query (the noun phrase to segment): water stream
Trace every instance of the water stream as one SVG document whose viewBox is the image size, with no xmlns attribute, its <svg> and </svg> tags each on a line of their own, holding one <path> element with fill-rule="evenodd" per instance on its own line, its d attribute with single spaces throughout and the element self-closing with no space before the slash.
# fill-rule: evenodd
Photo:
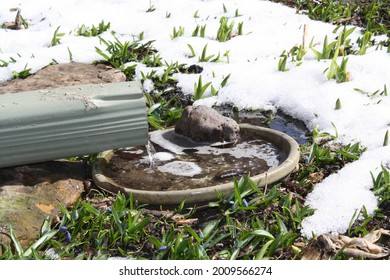
<svg viewBox="0 0 390 280">
<path fill-rule="evenodd" d="M 150 140 L 148 140 L 148 144 L 146 146 L 145 144 L 146 151 L 148 155 L 149 160 L 150 168 L 153 169 L 156 167 L 156 160 L 157 162 L 156 156 L 156 152 L 155 148 Z"/>
</svg>

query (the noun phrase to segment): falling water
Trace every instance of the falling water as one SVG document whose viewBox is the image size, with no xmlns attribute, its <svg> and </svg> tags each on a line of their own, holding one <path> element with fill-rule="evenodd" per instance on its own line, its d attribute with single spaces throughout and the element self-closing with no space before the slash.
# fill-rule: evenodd
<svg viewBox="0 0 390 280">
<path fill-rule="evenodd" d="M 150 168 L 153 169 L 156 167 L 156 159 L 157 161 L 156 155 L 156 151 L 153 145 L 149 140 L 147 145 L 145 145 L 148 155 L 150 164 Z"/>
</svg>

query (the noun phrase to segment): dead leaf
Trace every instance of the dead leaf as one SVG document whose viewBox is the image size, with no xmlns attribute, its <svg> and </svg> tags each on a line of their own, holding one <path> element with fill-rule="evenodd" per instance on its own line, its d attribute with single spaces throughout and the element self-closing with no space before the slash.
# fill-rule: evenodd
<svg viewBox="0 0 390 280">
<path fill-rule="evenodd" d="M 5 22 L 2 24 L 2 28 L 9 29 L 19 30 L 24 28 L 23 24 L 22 26 L 22 22 L 21 9 L 19 8 L 12 8 L 11 7 L 10 12 L 17 12 L 14 22 Z"/>
<path fill-rule="evenodd" d="M 197 218 L 191 218 L 193 219 L 177 220 L 176 219 L 176 224 L 181 225 L 191 225 L 199 221 L 198 220 Z"/>
<path fill-rule="evenodd" d="M 389 255 L 390 251 L 388 248 L 384 248 L 373 243 L 379 240 L 382 235 L 390 235 L 390 230 L 379 229 L 372 232 L 363 237 L 359 237 L 351 238 L 347 236 L 327 234 L 321 235 L 311 242 L 308 245 L 303 251 L 303 255 L 301 259 L 306 260 L 312 260 L 329 259 L 341 250 L 346 257 L 353 258 L 362 258 L 376 259 L 385 257 Z"/>
<path fill-rule="evenodd" d="M 51 214 L 51 211 L 55 208 L 53 204 L 46 205 L 44 204 L 38 203 L 34 205 L 41 210 L 43 212 L 49 214 Z"/>
<path fill-rule="evenodd" d="M 322 181 L 324 177 L 324 174 L 321 172 L 317 172 L 309 174 L 308 179 L 313 185 L 318 183 Z"/>
</svg>

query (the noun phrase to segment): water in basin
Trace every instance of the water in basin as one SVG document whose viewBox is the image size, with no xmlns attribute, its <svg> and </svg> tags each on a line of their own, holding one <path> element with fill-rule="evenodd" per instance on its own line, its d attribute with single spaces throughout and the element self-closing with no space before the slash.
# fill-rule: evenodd
<svg viewBox="0 0 390 280">
<path fill-rule="evenodd" d="M 242 131 L 240 140 L 234 146 L 199 144 L 185 137 L 178 135 L 172 130 L 150 132 L 150 143 L 146 146 L 138 146 L 119 149 L 112 152 L 107 163 L 104 173 L 119 185 L 131 189 L 155 191 L 165 191 L 195 189 L 231 182 L 234 176 L 238 178 L 245 174 L 256 175 L 265 172 L 271 168 L 278 166 L 284 159 L 284 155 L 272 144 L 256 137 L 248 130 Z"/>
</svg>

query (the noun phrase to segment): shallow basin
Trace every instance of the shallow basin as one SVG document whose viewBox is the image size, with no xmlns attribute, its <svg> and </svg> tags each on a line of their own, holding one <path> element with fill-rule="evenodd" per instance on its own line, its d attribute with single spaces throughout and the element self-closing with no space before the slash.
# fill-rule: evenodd
<svg viewBox="0 0 390 280">
<path fill-rule="evenodd" d="M 130 148 L 121 150 L 109 150 L 100 153 L 94 163 L 92 173 L 95 184 L 103 190 L 113 193 L 121 192 L 127 194 L 131 193 L 133 198 L 140 203 L 163 205 L 168 204 L 179 204 L 184 200 L 189 203 L 197 203 L 213 201 L 217 200 L 216 191 L 227 196 L 233 189 L 233 176 L 241 176 L 242 172 L 237 172 L 238 168 L 226 168 L 227 160 L 223 165 L 226 172 L 218 172 L 219 176 L 201 173 L 196 170 L 203 170 L 208 166 L 216 165 L 216 163 L 208 163 L 198 166 L 199 156 L 192 160 L 185 161 L 173 159 L 163 153 L 168 163 L 160 163 L 159 169 L 164 170 L 173 165 L 170 172 L 176 177 L 184 178 L 176 184 L 172 178 L 167 180 L 157 168 L 150 165 L 152 161 L 148 161 L 144 151 L 137 148 Z M 259 159 L 251 165 L 261 166 L 263 161 L 266 165 L 259 167 L 257 175 L 254 170 L 250 169 L 251 178 L 260 186 L 277 182 L 287 176 L 298 164 L 300 154 L 298 143 L 291 137 L 279 131 L 247 124 L 240 124 L 240 132 L 243 138 L 250 136 L 249 142 L 256 143 L 260 141 L 269 145 L 259 144 L 259 147 L 277 151 L 277 164 L 275 164 L 275 158 L 266 160 Z M 125 163 L 114 165 L 117 157 L 123 158 L 126 154 L 129 162 L 137 158 L 137 167 Z M 187 147 L 188 143 L 183 146 L 185 152 L 176 152 L 180 154 L 186 154 L 188 150 L 197 150 L 192 147 Z M 173 129 L 164 131 L 161 135 L 173 135 Z M 228 151 L 222 146 L 217 154 L 224 154 Z M 152 186 L 152 180 L 159 182 L 163 187 Z M 233 164 L 238 167 L 245 159 L 239 159 Z M 188 184 L 195 182 L 193 187 L 188 188 Z M 190 175 L 186 176 L 183 172 L 187 170 Z M 145 179 L 146 183 L 142 184 L 141 179 Z M 244 145 L 244 154 L 248 151 Z M 151 140 L 156 137 L 151 134 Z M 180 165 L 184 166 L 181 172 Z M 148 185 L 148 176 L 151 183 Z M 211 155 L 212 161 L 215 156 Z M 180 140 L 172 146 L 181 142 Z"/>
</svg>

